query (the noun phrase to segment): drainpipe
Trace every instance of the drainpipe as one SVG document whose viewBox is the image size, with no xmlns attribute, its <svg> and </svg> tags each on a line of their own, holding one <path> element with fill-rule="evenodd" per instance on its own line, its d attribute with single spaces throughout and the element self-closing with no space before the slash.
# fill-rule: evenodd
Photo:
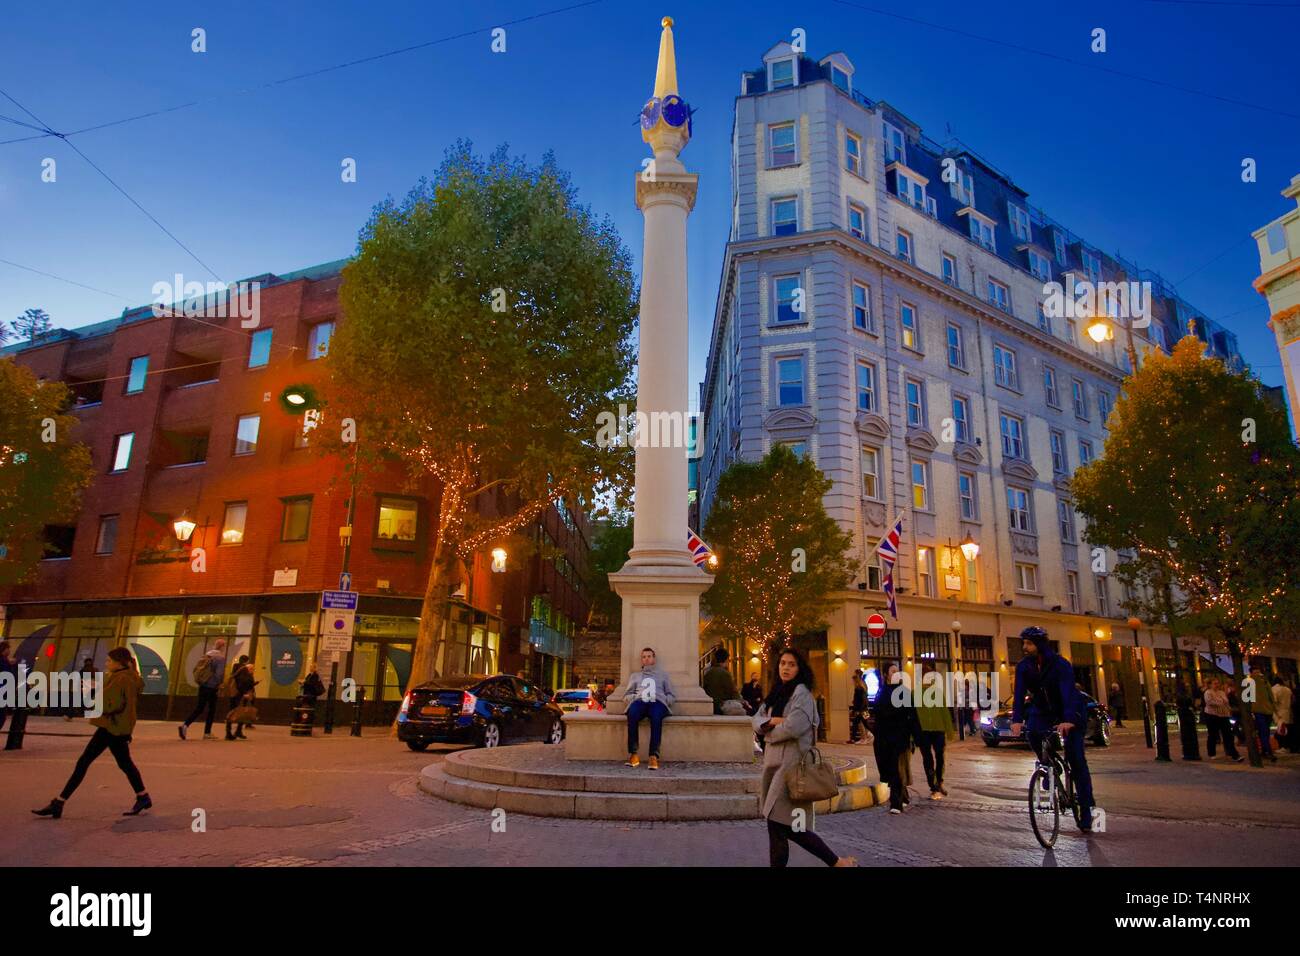
<svg viewBox="0 0 1300 956">
<path fill-rule="evenodd" d="M 1000 548 L 1001 544 L 1000 523 L 998 517 L 1000 507 L 996 493 L 996 478 L 994 474 L 992 457 L 993 437 L 997 433 L 991 428 L 987 393 L 984 376 L 985 368 L 983 356 L 983 325 L 980 313 L 976 310 L 975 317 L 977 333 L 977 346 L 979 365 L 979 387 L 986 435 L 990 440 L 988 450 L 988 466 L 993 498 L 990 509 L 993 525 L 993 534 L 998 601 L 1004 594 Z M 976 287 L 974 259 L 969 257 L 967 261 L 971 274 L 971 289 L 974 296 Z"/>
</svg>

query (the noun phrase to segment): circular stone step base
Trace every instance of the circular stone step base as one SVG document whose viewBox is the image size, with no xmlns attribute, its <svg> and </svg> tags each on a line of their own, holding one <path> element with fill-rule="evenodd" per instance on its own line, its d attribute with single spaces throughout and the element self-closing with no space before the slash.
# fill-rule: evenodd
<svg viewBox="0 0 1300 956">
<path fill-rule="evenodd" d="M 717 819 L 754 819 L 758 816 L 757 793 L 762 771 L 759 764 L 666 764 L 660 771 L 624 767 L 600 761 L 566 761 L 560 747 L 536 744 L 450 753 L 443 762 L 423 768 L 418 782 L 421 789 L 432 796 L 467 805 L 539 816 L 585 819 L 652 821 L 679 821 Z M 888 786 L 867 783 L 865 762 L 852 758 L 827 756 L 840 780 L 838 797 L 814 805 L 819 814 L 867 808 L 888 800 Z"/>
</svg>

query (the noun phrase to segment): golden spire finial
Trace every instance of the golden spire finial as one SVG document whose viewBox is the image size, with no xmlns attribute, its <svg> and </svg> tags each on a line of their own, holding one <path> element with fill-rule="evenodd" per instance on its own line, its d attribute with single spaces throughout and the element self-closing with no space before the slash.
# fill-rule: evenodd
<svg viewBox="0 0 1300 956">
<path fill-rule="evenodd" d="M 662 29 L 655 84 L 653 95 L 660 98 L 678 93 L 673 37 L 672 33 L 673 19 L 666 16 L 661 21 Z"/>
</svg>

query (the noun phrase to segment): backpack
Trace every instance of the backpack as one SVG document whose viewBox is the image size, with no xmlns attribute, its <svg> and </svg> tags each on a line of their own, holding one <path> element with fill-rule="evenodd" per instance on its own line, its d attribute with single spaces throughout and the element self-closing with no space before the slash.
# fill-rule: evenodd
<svg viewBox="0 0 1300 956">
<path fill-rule="evenodd" d="M 196 664 L 193 671 L 193 679 L 196 686 L 205 686 L 212 675 L 213 671 L 213 663 L 210 657 L 203 655 Z"/>
</svg>

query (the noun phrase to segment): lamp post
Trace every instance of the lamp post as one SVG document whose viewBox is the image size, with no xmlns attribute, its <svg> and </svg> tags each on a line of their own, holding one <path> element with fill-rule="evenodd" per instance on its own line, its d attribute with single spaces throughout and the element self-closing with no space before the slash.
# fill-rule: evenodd
<svg viewBox="0 0 1300 956">
<path fill-rule="evenodd" d="M 1141 691 L 1143 722 L 1145 741 L 1147 749 L 1153 749 L 1152 730 L 1147 692 L 1145 680 L 1145 650 L 1140 646 L 1139 631 L 1142 622 L 1135 616 L 1131 616 L 1126 623 L 1131 628 L 1134 639 L 1134 645 L 1138 652 L 1139 666 L 1139 678 Z"/>
<path fill-rule="evenodd" d="M 955 618 L 950 625 L 954 638 L 954 647 L 957 651 L 959 661 L 964 669 L 964 651 L 961 645 L 961 635 L 962 623 Z M 956 717 L 958 725 L 959 740 L 964 741 L 964 729 L 965 723 L 962 719 L 961 708 L 956 707 Z M 963 678 L 962 685 L 964 689 L 966 685 Z M 978 675 L 976 679 L 978 683 Z"/>
</svg>

